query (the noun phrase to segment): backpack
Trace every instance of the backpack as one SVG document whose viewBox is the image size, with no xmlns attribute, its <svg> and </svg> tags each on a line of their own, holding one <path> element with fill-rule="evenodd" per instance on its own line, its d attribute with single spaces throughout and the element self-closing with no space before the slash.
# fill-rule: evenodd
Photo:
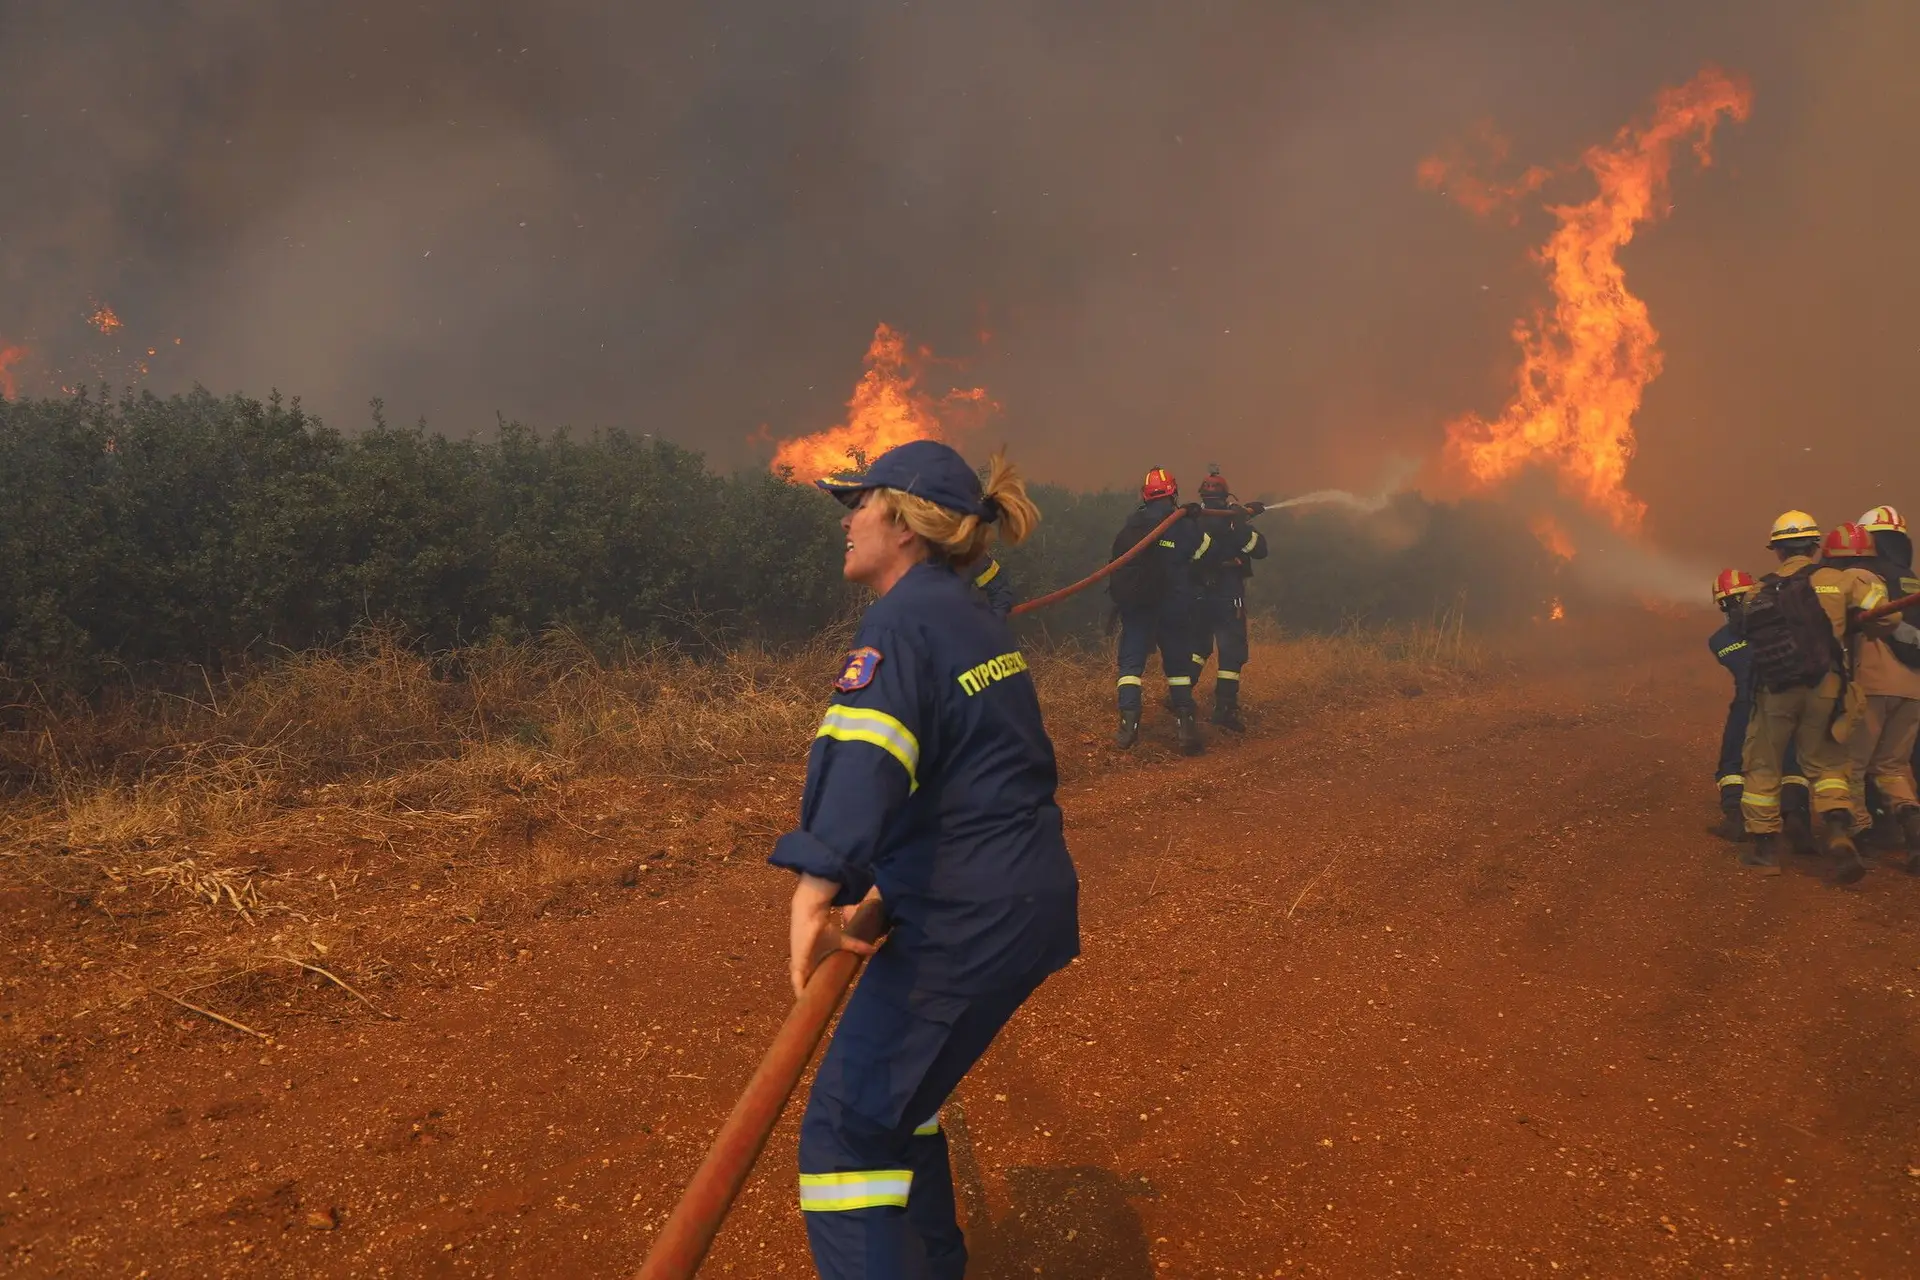
<svg viewBox="0 0 1920 1280">
<path fill-rule="evenodd" d="M 1168 586 L 1163 556 L 1156 554 L 1156 548 L 1149 547 L 1110 576 L 1108 591 L 1114 602 L 1124 607 L 1156 604 L 1166 596 Z M 1116 560 L 1150 534 L 1164 517 L 1143 506 L 1132 513 L 1113 541 L 1109 562 Z"/>
<path fill-rule="evenodd" d="M 1809 565 L 1785 577 L 1768 574 L 1747 598 L 1739 631 L 1748 642 L 1758 683 L 1771 692 L 1818 685 L 1836 667 L 1845 668 L 1829 616 L 1820 602 L 1810 577 L 1817 566 Z"/>
</svg>

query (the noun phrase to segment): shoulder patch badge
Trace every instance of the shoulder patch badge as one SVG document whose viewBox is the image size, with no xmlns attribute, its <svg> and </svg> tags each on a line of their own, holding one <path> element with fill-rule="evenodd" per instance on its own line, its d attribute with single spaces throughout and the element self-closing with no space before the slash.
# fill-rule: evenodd
<svg viewBox="0 0 1920 1280">
<path fill-rule="evenodd" d="M 871 684 L 883 655 L 876 648 L 862 647 L 853 650 L 847 655 L 841 675 L 835 682 L 835 688 L 842 692 L 853 692 L 864 688 Z"/>
</svg>

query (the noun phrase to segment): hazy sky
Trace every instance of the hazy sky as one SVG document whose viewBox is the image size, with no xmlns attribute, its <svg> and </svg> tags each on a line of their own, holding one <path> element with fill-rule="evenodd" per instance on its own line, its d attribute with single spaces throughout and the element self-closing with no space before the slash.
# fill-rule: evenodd
<svg viewBox="0 0 1920 1280">
<path fill-rule="evenodd" d="M 1713 170 L 1678 164 L 1672 215 L 1626 250 L 1628 277 L 1662 330 L 1667 372 L 1649 389 L 1633 479 L 1662 543 L 1724 555 L 1748 548 L 1782 505 L 1805 505 L 1830 522 L 1886 499 L 1920 508 L 1920 434 L 1913 383 L 1920 352 L 1920 175 L 1920 7 L 1900 0 L 1587 0 L 1583 3 L 972 0 L 965 4 L 748 1 L 703 4 L 354 0 L 0 0 L 0 339 L 31 341 L 40 367 L 116 380 L 152 345 L 150 386 L 299 394 L 336 426 L 359 426 L 369 397 L 453 434 L 489 429 L 496 411 L 538 425 L 621 425 L 701 446 L 724 464 L 749 462 L 761 425 L 782 436 L 834 422 L 878 320 L 958 357 L 1006 408 L 993 430 L 1046 479 L 1126 485 L 1155 462 L 1193 473 L 1217 458 L 1245 493 L 1368 484 L 1394 455 L 1429 456 L 1451 415 L 1500 409 L 1513 356 L 1508 327 L 1542 295 L 1528 252 L 1550 226 L 1537 208 L 1516 227 L 1477 221 L 1413 180 L 1419 159 L 1488 120 L 1513 139 L 1515 163 L 1569 161 L 1642 111 L 1655 91 L 1714 61 L 1751 78 L 1753 119 L 1721 130 Z M 126 326 L 102 337 L 84 319 L 103 300 Z"/>
</svg>

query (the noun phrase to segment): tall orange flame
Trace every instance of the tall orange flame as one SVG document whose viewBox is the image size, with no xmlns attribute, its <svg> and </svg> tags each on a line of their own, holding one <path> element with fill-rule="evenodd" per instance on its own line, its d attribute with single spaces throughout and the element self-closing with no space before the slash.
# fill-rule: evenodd
<svg viewBox="0 0 1920 1280">
<path fill-rule="evenodd" d="M 24 359 L 28 353 L 26 347 L 13 345 L 0 340 L 0 398 L 13 399 L 18 396 L 18 385 L 16 376 L 12 371 L 12 367 Z"/>
<path fill-rule="evenodd" d="M 1625 487 L 1626 472 L 1636 446 L 1632 422 L 1645 388 L 1663 368 L 1656 332 L 1643 301 L 1628 291 L 1617 255 L 1641 223 L 1664 217 L 1673 146 L 1688 137 L 1702 166 L 1710 164 L 1710 142 L 1722 115 L 1744 121 L 1750 112 L 1751 89 L 1743 82 L 1709 66 L 1685 85 L 1660 91 L 1650 121 L 1623 126 L 1610 144 L 1591 147 L 1581 160 L 1600 188 L 1585 204 L 1549 206 L 1558 228 L 1535 256 L 1547 267 L 1555 302 L 1512 328 L 1521 352 L 1513 396 L 1498 419 L 1467 414 L 1447 424 L 1449 457 L 1477 484 L 1490 487 L 1537 463 L 1558 470 L 1561 487 L 1628 533 L 1639 529 L 1646 506 Z M 1433 157 L 1419 168 L 1423 185 L 1448 186 L 1455 199 L 1483 214 L 1538 187 L 1547 175 L 1537 168 L 1504 187 L 1455 172 L 1452 160 Z"/>
<path fill-rule="evenodd" d="M 770 467 L 802 482 L 849 467 L 855 457 L 869 459 L 895 445 L 921 439 L 948 439 L 950 431 L 964 429 L 982 413 L 997 408 L 982 387 L 952 390 L 937 399 L 919 388 L 925 366 L 935 359 L 926 347 L 910 350 L 905 335 L 883 322 L 878 325 L 865 357 L 865 369 L 848 402 L 846 421 L 824 431 L 784 441 L 778 446 Z"/>
</svg>

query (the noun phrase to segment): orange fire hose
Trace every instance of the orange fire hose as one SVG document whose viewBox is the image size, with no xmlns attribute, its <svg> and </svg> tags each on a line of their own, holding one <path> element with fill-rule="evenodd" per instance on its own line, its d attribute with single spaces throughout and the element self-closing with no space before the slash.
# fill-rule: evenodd
<svg viewBox="0 0 1920 1280">
<path fill-rule="evenodd" d="M 1051 605 L 1074 595 L 1107 577 L 1134 559 L 1157 540 L 1161 533 L 1189 512 L 1184 508 L 1178 508 L 1129 550 L 1080 581 L 1042 596 L 1016 605 L 1010 612 L 1014 617 Z M 1199 514 L 1205 516 L 1246 516 L 1250 514 L 1244 507 L 1230 507 L 1221 509 L 1203 508 Z"/>
<path fill-rule="evenodd" d="M 1857 622 L 1865 622 L 1879 619 L 1893 613 L 1920 606 L 1920 594 L 1915 594 L 1890 601 L 1858 616 Z"/>
<path fill-rule="evenodd" d="M 802 996 L 795 1002 L 772 1043 L 647 1254 L 635 1280 L 692 1280 L 860 967 L 860 956 L 841 950 L 827 957 L 812 975 Z M 1079 582 L 1016 606 L 1011 612 L 1021 615 L 1067 598 L 1105 578 L 1138 556 L 1188 511 L 1179 507 L 1129 550 Z M 864 904 L 846 930 L 848 935 L 871 943 L 884 929 L 884 907 L 876 901 Z M 1204 509 L 1202 515 L 1248 515 L 1244 508 Z"/>
<path fill-rule="evenodd" d="M 635 1280 L 692 1280 L 858 970 L 862 958 L 850 951 L 836 951 L 821 962 L 788 1014 L 768 1050 L 648 1252 Z M 884 907 L 877 899 L 863 904 L 844 932 L 867 943 L 876 941 L 884 929 Z"/>
</svg>

